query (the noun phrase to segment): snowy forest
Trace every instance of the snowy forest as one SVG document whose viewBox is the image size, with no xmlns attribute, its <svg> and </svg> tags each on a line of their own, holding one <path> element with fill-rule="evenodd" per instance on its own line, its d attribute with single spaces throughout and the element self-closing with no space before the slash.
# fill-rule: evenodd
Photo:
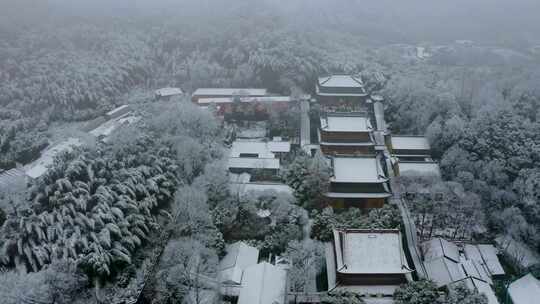
<svg viewBox="0 0 540 304">
<path fill-rule="evenodd" d="M 216 303 L 200 300 L 201 289 L 211 290 L 227 245 L 241 240 L 246 242 L 270 260 L 280 255 L 288 259 L 290 292 L 304 292 L 307 279 L 322 272 L 324 267 L 324 242 L 332 241 L 334 228 L 394 229 L 403 225 L 397 207 L 390 205 L 367 212 L 352 208 L 338 212 L 321 206 L 330 172 L 321 155 L 310 156 L 298 149 L 282 162 L 286 163 L 278 178 L 294 190 L 292 195 L 268 191 L 260 195 L 238 196 L 230 190 L 226 149 L 231 131 L 214 118 L 213 109 L 201 109 L 184 96 L 165 101 L 153 101 L 156 88 L 177 86 L 190 93 L 200 87 L 263 87 L 276 94 L 295 96 L 314 93 L 318 76 L 335 73 L 362 75 L 368 90 L 383 96 L 388 127 L 394 133 L 426 135 L 442 172 L 440 179 L 400 177 L 398 181 L 405 192 L 444 193 L 444 199 L 435 202 L 419 195 L 410 199 L 411 211 L 420 216 L 429 212 L 433 217 L 424 230 L 423 220 L 418 223 L 421 236 L 431 237 L 434 228 L 451 228 L 453 237 L 491 241 L 503 234 L 540 253 L 540 23 L 537 18 L 540 7 L 536 1 L 444 1 L 440 4 L 417 0 L 408 5 L 394 1 L 245 0 L 75 1 L 23 1 L 0 3 L 0 174 L 34 162 L 58 139 L 80 135 L 85 144 L 55 158 L 53 166 L 40 178 L 31 180 L 23 190 L 0 187 L 0 303 L 36 303 L 144 303 Z M 441 301 L 430 282 L 417 282 L 396 291 L 394 303 L 487 303 L 479 296 L 457 287 L 455 294 Z M 114 133 L 106 142 L 88 138 L 83 132 L 116 107 L 129 104 L 141 120 Z M 321 303 L 364 303 L 361 297 L 346 293 L 326 296 Z M 540 279 L 540 265 L 516 269 L 516 275 L 530 271 Z M 273 115 L 297 127 L 300 117 Z M 431 54 L 422 59 L 415 56 L 418 45 Z M 410 297 L 411 293 L 424 293 L 424 302 Z M 261 221 L 259 210 L 267 210 L 271 216 Z"/>
</svg>

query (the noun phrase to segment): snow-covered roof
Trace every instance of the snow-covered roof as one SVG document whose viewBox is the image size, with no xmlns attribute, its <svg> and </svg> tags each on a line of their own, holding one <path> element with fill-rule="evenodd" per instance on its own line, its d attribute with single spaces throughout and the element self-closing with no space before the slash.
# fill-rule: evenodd
<svg viewBox="0 0 540 304">
<path fill-rule="evenodd" d="M 243 154 L 257 154 L 259 158 L 274 158 L 275 155 L 270 150 L 266 142 L 256 141 L 240 141 L 236 140 L 238 141 L 234 141 L 231 148 L 230 157 L 239 157 Z"/>
<path fill-rule="evenodd" d="M 483 271 L 484 275 L 489 277 L 493 275 L 489 270 L 479 250 L 478 249 L 477 245 L 467 244 L 464 247 L 464 253 L 467 260 L 468 261 L 474 261 L 477 266 L 482 274 Z"/>
<path fill-rule="evenodd" d="M 429 261 L 443 257 L 447 257 L 457 263 L 460 261 L 459 250 L 456 244 L 453 243 L 441 238 L 434 238 L 430 240 L 423 243 L 422 246 L 425 261 Z"/>
<path fill-rule="evenodd" d="M 540 281 L 536 279 L 533 275 L 529 273 L 509 285 L 508 291 L 512 301 L 515 304 L 537 304 L 540 298 Z"/>
<path fill-rule="evenodd" d="M 228 160 L 228 168 L 251 169 L 276 169 L 276 170 L 280 168 L 280 163 L 279 159 L 275 158 L 259 158 L 237 157 L 230 157 Z"/>
<path fill-rule="evenodd" d="M 337 271 L 346 274 L 403 274 L 411 272 L 408 266 L 403 252 L 399 230 L 373 230 L 346 229 L 342 230 L 334 230 L 334 244 L 336 252 Z"/>
<path fill-rule="evenodd" d="M 200 88 L 194 91 L 192 96 L 263 96 L 267 95 L 267 89 L 249 88 Z"/>
<path fill-rule="evenodd" d="M 322 87 L 363 87 L 364 85 L 362 80 L 360 77 L 349 75 L 330 75 L 332 76 L 320 77 L 318 79 L 318 85 Z"/>
<path fill-rule="evenodd" d="M 167 88 L 162 88 L 155 91 L 155 95 L 162 97 L 172 96 L 176 95 L 180 95 L 184 93 L 183 92 L 180 88 L 172 87 L 165 87 Z"/>
<path fill-rule="evenodd" d="M 395 150 L 430 150 L 430 146 L 428 141 L 426 137 L 422 136 L 392 136 L 391 138 L 392 148 Z"/>
<path fill-rule="evenodd" d="M 436 283 L 438 287 L 444 286 L 449 284 L 458 280 L 464 279 L 466 276 L 460 264 L 453 261 L 445 257 L 440 257 L 428 261 L 424 261 L 424 266 L 428 275 L 428 277 Z"/>
<path fill-rule="evenodd" d="M 265 262 L 248 267 L 249 268 L 245 269 L 242 281 L 242 288 L 238 300 L 238 304 L 282 304 L 285 302 L 286 294 L 286 271 L 280 268 Z"/>
<path fill-rule="evenodd" d="M 481 264 L 473 260 L 467 259 L 466 260 L 462 260 L 460 264 L 463 269 L 466 276 L 477 278 L 487 282 L 491 284 L 492 282 L 490 275 L 486 268 Z"/>
<path fill-rule="evenodd" d="M 499 248 L 504 251 L 509 255 L 519 264 L 524 268 L 529 267 L 535 264 L 540 263 L 540 259 L 539 255 L 525 244 L 521 242 L 517 241 L 510 237 L 506 236 L 498 236 L 495 240 Z"/>
<path fill-rule="evenodd" d="M 316 87 L 316 91 L 317 95 L 322 96 L 364 97 L 368 95 L 364 89 L 364 85 L 360 77 L 348 75 L 331 75 L 333 76 L 319 77 Z"/>
<path fill-rule="evenodd" d="M 80 146 L 83 144 L 78 138 L 70 138 L 66 140 L 57 144 L 46 150 L 42 153 L 40 158 L 25 167 L 25 174 L 29 177 L 34 179 L 39 177 L 46 173 L 51 165 L 54 163 L 54 157 L 63 152 L 67 152 L 71 151 L 73 147 Z"/>
<path fill-rule="evenodd" d="M 281 183 L 261 182 L 249 182 L 247 183 L 229 183 L 229 187 L 232 192 L 236 194 L 243 195 L 252 192 L 256 192 L 273 191 L 290 194 L 293 194 L 293 190 L 287 185 Z"/>
<path fill-rule="evenodd" d="M 238 140 L 233 142 L 230 152 L 229 157 L 248 158 L 275 158 L 275 153 L 287 153 L 291 151 L 291 143 L 287 141 L 270 141 L 266 142 L 264 141 L 242 140 Z"/>
<path fill-rule="evenodd" d="M 331 115 L 329 115 L 320 119 L 321 125 L 321 129 L 327 132 L 369 132 L 373 130 L 371 123 L 367 117 L 352 115 L 339 115 L 335 114 Z"/>
<path fill-rule="evenodd" d="M 120 112 L 125 111 L 129 109 L 129 105 L 122 105 L 106 113 L 106 116 L 113 116 Z"/>
<path fill-rule="evenodd" d="M 102 124 L 88 133 L 96 137 L 106 137 L 110 135 L 117 129 L 121 126 L 125 124 L 131 124 L 138 121 L 142 118 L 138 116 L 125 116 L 125 115 L 118 118 L 112 119 Z"/>
<path fill-rule="evenodd" d="M 244 172 L 244 173 L 237 174 L 233 173 L 229 173 L 229 182 L 232 183 L 248 183 L 251 179 L 251 175 L 248 173 Z"/>
<path fill-rule="evenodd" d="M 439 165 L 437 162 L 425 161 L 424 162 L 420 161 L 416 162 L 417 161 L 401 161 L 398 163 L 400 175 L 408 176 L 419 175 L 424 175 L 428 174 L 430 175 L 441 176 Z"/>
<path fill-rule="evenodd" d="M 477 247 L 489 271 L 493 275 L 504 275 L 505 272 L 497 256 L 497 249 L 493 245 L 487 244 L 478 244 Z"/>
<path fill-rule="evenodd" d="M 339 182 L 346 183 L 344 182 L 357 183 L 380 183 L 387 180 L 377 158 L 373 157 L 332 157 L 333 177 L 331 177 L 331 182 Z"/>
<path fill-rule="evenodd" d="M 290 96 L 253 96 L 241 97 L 237 99 L 231 96 L 232 97 L 211 97 L 199 98 L 197 101 L 198 104 L 203 105 L 214 104 L 212 103 L 219 104 L 223 104 L 236 102 L 247 103 L 275 103 L 273 102 L 286 103 L 294 101 Z"/>
<path fill-rule="evenodd" d="M 224 283 L 241 284 L 243 271 L 250 266 L 257 264 L 258 260 L 259 252 L 257 248 L 248 245 L 243 242 L 237 242 L 227 246 L 226 249 L 227 254 L 225 256 L 219 263 L 220 281 Z"/>
<path fill-rule="evenodd" d="M 289 141 L 277 140 L 274 140 L 267 142 L 268 149 L 272 152 L 277 153 L 289 153 L 291 149 L 291 144 Z"/>
</svg>

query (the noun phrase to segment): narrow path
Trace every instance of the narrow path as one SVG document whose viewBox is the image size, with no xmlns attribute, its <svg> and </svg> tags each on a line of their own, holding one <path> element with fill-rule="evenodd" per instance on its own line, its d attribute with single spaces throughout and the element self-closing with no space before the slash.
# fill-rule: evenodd
<svg viewBox="0 0 540 304">
<path fill-rule="evenodd" d="M 305 150 L 307 146 L 311 144 L 310 124 L 309 113 L 310 107 L 309 100 L 301 100 L 300 102 L 301 118 L 300 116 L 301 121 L 300 140 L 300 147 Z M 308 152 L 310 151 L 305 151 Z"/>
<path fill-rule="evenodd" d="M 400 211 L 404 226 L 406 235 L 407 244 L 411 257 L 413 261 L 417 276 L 421 279 L 427 279 L 428 277 L 427 272 L 423 263 L 421 259 L 421 254 L 419 249 L 415 223 L 409 210 L 405 203 L 401 197 L 401 192 L 398 185 L 396 185 L 392 180 L 393 197 L 390 198 L 390 203 L 397 205 Z"/>
</svg>

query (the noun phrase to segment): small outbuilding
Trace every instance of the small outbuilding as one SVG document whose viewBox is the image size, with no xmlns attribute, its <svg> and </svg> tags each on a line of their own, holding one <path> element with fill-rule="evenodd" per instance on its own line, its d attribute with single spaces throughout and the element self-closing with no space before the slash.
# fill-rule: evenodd
<svg viewBox="0 0 540 304">
<path fill-rule="evenodd" d="M 508 292 L 513 304 L 537 304 L 540 299 L 540 281 L 533 276 L 533 275 L 529 273 L 509 285 Z"/>
<path fill-rule="evenodd" d="M 162 88 L 155 91 L 155 98 L 156 100 L 169 99 L 174 96 L 178 96 L 183 94 L 183 92 L 180 88 L 174 87 L 165 87 L 167 88 Z"/>
<path fill-rule="evenodd" d="M 239 285 L 242 283 L 242 278 L 244 270 L 249 267 L 257 264 L 258 260 L 259 252 L 257 248 L 250 246 L 243 242 L 236 242 L 226 247 L 226 254 L 219 264 L 219 275 L 221 283 Z"/>
<path fill-rule="evenodd" d="M 249 268 L 245 269 L 242 281 L 242 288 L 238 300 L 238 304 L 284 304 L 286 299 L 287 292 L 286 287 L 287 276 L 285 270 L 281 268 L 265 262 L 247 267 Z"/>
</svg>

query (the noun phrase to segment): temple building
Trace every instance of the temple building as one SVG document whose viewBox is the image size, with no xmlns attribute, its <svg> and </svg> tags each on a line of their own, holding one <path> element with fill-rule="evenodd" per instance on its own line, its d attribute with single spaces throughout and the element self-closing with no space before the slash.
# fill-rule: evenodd
<svg viewBox="0 0 540 304">
<path fill-rule="evenodd" d="M 371 155 L 375 153 L 375 141 L 373 135 L 373 128 L 368 117 L 358 113 L 325 113 L 320 120 L 319 139 L 321 150 L 325 155 Z"/>
<path fill-rule="evenodd" d="M 268 181 L 275 180 L 279 180 L 278 175 L 280 167 L 280 159 L 290 151 L 290 143 L 286 141 L 263 141 L 241 140 L 235 140 L 231 147 L 228 162 L 229 171 L 236 174 L 247 173 L 251 174 L 252 180 L 264 180 Z"/>
<path fill-rule="evenodd" d="M 423 136 L 400 136 L 396 135 L 391 137 L 390 149 L 393 154 L 401 160 L 416 161 L 424 161 L 427 159 L 431 159 L 431 148 L 429 143 L 427 139 Z"/>
<path fill-rule="evenodd" d="M 330 185 L 328 191 L 325 195 L 329 205 L 338 208 L 356 207 L 361 208 L 381 208 L 391 195 L 389 186 L 389 182 L 381 165 L 381 160 L 379 156 L 367 156 L 359 157 L 335 156 L 330 159 L 330 163 L 333 173 L 330 179 Z"/>
<path fill-rule="evenodd" d="M 193 92 L 192 97 L 192 102 L 198 103 L 199 99 L 204 98 L 221 98 L 244 97 L 259 97 L 267 95 L 267 89 L 241 88 L 199 88 Z"/>
<path fill-rule="evenodd" d="M 357 76 L 347 75 L 330 75 L 332 76 L 319 77 L 316 89 L 317 98 L 320 104 L 325 106 L 339 108 L 344 110 L 349 109 L 355 109 L 363 107 L 368 97 L 368 94 L 364 88 L 364 84 L 361 78 Z"/>
<path fill-rule="evenodd" d="M 296 104 L 297 100 L 289 96 L 253 96 L 235 97 L 231 96 L 229 97 L 210 97 L 198 98 L 197 103 L 200 107 L 216 106 L 216 115 L 225 117 L 225 119 L 230 120 L 234 119 L 239 120 L 250 120 L 254 121 L 267 120 L 269 117 L 271 111 L 276 112 L 284 112 L 288 110 Z"/>
<path fill-rule="evenodd" d="M 326 260 L 329 291 L 338 290 L 345 290 L 365 295 L 391 296 L 398 286 L 412 280 L 411 274 L 412 270 L 408 266 L 403 250 L 401 233 L 396 229 L 378 229 L 374 230 L 356 229 L 342 229 L 333 231 L 335 241 L 326 244 Z"/>
</svg>

